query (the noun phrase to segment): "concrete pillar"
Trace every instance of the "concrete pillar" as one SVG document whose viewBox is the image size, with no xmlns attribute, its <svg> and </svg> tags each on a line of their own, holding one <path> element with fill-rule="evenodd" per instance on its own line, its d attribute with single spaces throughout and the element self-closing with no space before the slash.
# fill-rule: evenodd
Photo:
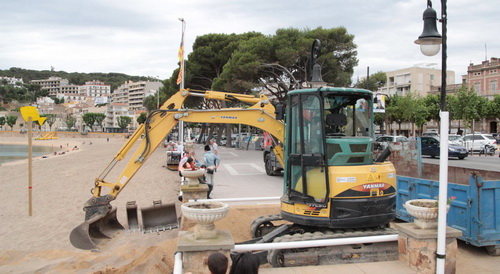
<svg viewBox="0 0 500 274">
<path fill-rule="evenodd" d="M 190 200 L 206 199 L 209 188 L 208 185 L 204 184 L 200 184 L 196 186 L 188 186 L 187 184 L 181 186 L 182 196 L 183 202 L 187 202 Z"/>
<path fill-rule="evenodd" d="M 423 229 L 419 228 L 413 223 L 403 223 L 395 225 L 399 233 L 398 243 L 399 255 L 400 260 L 405 262 L 409 266 L 420 273 L 436 273 L 436 262 L 437 240 L 437 229 Z M 456 229 L 447 226 L 446 235 L 446 254 L 445 273 L 456 273 L 456 258 L 458 247 L 456 238 L 462 235 L 462 232 Z"/>
<path fill-rule="evenodd" d="M 177 240 L 177 251 L 182 253 L 183 273 L 190 272 L 194 274 L 201 273 L 209 273 L 206 261 L 209 255 L 214 252 L 219 252 L 225 255 L 228 259 L 228 263 L 230 266 L 230 250 L 234 249 L 235 244 L 231 234 L 228 230 L 216 230 L 217 233 L 215 238 L 211 239 L 196 239 L 192 228 L 195 224 L 194 222 L 182 217 L 180 229 Z"/>
</svg>

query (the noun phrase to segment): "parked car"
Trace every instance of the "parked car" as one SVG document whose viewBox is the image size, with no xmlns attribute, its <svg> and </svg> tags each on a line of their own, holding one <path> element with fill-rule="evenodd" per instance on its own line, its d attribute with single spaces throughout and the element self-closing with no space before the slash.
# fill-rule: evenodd
<svg viewBox="0 0 500 274">
<path fill-rule="evenodd" d="M 439 136 L 438 132 L 434 131 L 430 131 L 423 133 L 422 136 L 432 136 L 437 137 Z"/>
<path fill-rule="evenodd" d="M 451 143 L 452 142 L 460 138 L 461 137 L 463 136 L 455 134 L 450 134 L 448 135 L 448 139 Z"/>
<path fill-rule="evenodd" d="M 409 141 L 407 137 L 403 136 L 394 136 L 382 135 L 384 136 L 380 136 L 375 139 L 375 147 L 379 149 L 385 149 L 389 144 L 394 145 L 401 145 L 406 142 L 406 143 Z"/>
<path fill-rule="evenodd" d="M 465 147 L 470 151 L 470 150 L 475 151 L 479 151 L 481 148 L 481 146 L 486 144 L 491 145 L 497 150 L 497 140 L 490 134 L 484 134 L 478 133 L 476 134 L 468 134 L 452 142 L 454 144 L 456 144 L 461 145 Z"/>
<path fill-rule="evenodd" d="M 438 138 L 431 136 L 421 136 L 421 154 L 424 155 L 430 156 L 433 158 L 440 155 L 440 142 Z M 448 146 L 448 157 L 457 157 L 461 160 L 468 156 L 468 150 L 464 147 L 460 145 L 449 143 Z"/>
</svg>

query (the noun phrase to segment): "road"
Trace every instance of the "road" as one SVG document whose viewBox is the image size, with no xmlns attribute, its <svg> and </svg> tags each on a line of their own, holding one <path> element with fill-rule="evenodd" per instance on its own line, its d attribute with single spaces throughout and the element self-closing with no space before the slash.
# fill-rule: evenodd
<svg viewBox="0 0 500 274">
<path fill-rule="evenodd" d="M 482 170 L 499 171 L 500 169 L 500 158 L 497 153 L 493 156 L 486 156 L 482 155 L 482 156 L 475 155 L 466 157 L 463 161 L 456 158 L 449 158 L 448 165 L 453 166 L 467 168 L 478 169 Z M 423 156 L 421 160 L 425 163 L 439 164 L 439 157 L 433 159 L 428 156 Z"/>
<path fill-rule="evenodd" d="M 215 184 L 214 189 L 211 195 L 213 199 L 220 198 L 243 198 L 266 197 L 278 197 L 282 195 L 283 191 L 283 176 L 266 176 L 263 160 L 263 152 L 259 150 L 241 150 L 233 148 L 228 148 L 219 146 L 219 156 L 221 159 L 221 163 L 217 171 L 214 176 L 215 180 Z M 195 148 L 196 158 L 202 162 L 203 156 L 203 146 L 196 143 Z"/>
</svg>

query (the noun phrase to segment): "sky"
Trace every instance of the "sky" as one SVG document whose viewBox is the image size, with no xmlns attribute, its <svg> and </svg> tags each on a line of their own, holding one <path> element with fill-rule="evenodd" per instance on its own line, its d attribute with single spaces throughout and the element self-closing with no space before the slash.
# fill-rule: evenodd
<svg viewBox="0 0 500 274">
<path fill-rule="evenodd" d="M 148 76 L 168 79 L 179 64 L 177 56 L 182 34 L 181 17 L 186 21 L 185 40 L 186 57 L 192 50 L 192 45 L 197 36 L 213 33 L 243 33 L 251 31 L 272 35 L 280 28 L 314 29 L 318 27 L 327 28 L 345 27 L 349 34 L 355 35 L 359 64 L 354 70 L 353 81 L 366 75 L 368 66 L 370 74 L 417 66 L 429 68 L 441 69 L 441 53 L 432 57 L 422 55 L 418 45 L 413 43 L 423 31 L 422 13 L 426 8 L 427 0 L 317 0 L 313 1 L 283 0 L 145 0 L 138 1 L 128 0 L 0 0 L 0 70 L 15 67 L 38 70 L 50 70 L 52 66 L 56 71 L 77 72 L 115 72 L 138 76 Z M 455 82 L 459 84 L 470 63 L 478 64 L 492 57 L 500 57 L 499 20 L 500 7 L 497 0 L 472 1 L 468 0 L 447 0 L 448 28 L 448 70 L 455 71 Z M 441 1 L 433 0 L 433 7 L 441 18 Z M 437 27 L 441 34 L 441 23 Z"/>
</svg>

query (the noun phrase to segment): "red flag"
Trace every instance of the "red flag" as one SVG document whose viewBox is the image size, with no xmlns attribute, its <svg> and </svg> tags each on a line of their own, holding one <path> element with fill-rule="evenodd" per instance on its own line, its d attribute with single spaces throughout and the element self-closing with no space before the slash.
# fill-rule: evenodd
<svg viewBox="0 0 500 274">
<path fill-rule="evenodd" d="M 180 63 L 180 67 L 178 77 L 176 82 L 178 85 L 181 84 L 183 76 L 183 68 L 184 56 L 184 52 L 183 41 L 181 41 L 181 42 L 178 54 L 178 58 Z"/>
<path fill-rule="evenodd" d="M 182 80 L 183 75 L 182 77 L 183 72 L 182 67 L 182 63 L 179 71 L 178 76 L 176 83 L 179 84 L 177 85 L 181 84 Z"/>
</svg>

